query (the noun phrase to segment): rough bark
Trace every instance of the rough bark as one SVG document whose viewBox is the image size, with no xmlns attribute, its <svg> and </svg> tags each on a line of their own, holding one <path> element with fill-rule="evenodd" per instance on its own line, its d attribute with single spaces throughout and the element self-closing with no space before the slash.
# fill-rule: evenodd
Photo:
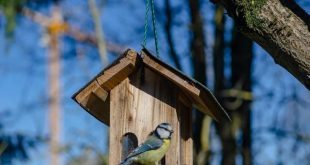
<svg viewBox="0 0 310 165">
<path fill-rule="evenodd" d="M 275 61 L 275 62 L 283 67 L 299 80 L 306 88 L 310 89 L 310 34 L 309 30 L 310 20 L 310 16 L 293 1 L 289 0 L 220 0 L 219 2 L 225 7 L 229 15 L 233 17 L 238 26 L 238 29 L 246 36 L 255 41 L 267 51 L 268 51 Z"/>
</svg>

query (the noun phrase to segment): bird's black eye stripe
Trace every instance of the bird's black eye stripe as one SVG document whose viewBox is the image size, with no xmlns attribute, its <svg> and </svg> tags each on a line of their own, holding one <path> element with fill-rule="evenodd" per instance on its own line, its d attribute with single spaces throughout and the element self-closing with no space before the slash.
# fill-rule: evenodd
<svg viewBox="0 0 310 165">
<path fill-rule="evenodd" d="M 161 128 L 169 132 L 172 132 L 170 130 L 164 127 L 160 126 L 158 127 Z"/>
</svg>

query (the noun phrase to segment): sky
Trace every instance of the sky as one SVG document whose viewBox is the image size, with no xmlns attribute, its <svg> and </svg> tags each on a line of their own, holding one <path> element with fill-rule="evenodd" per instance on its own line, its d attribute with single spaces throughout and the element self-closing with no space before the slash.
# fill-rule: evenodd
<svg viewBox="0 0 310 165">
<path fill-rule="evenodd" d="M 253 69 L 253 78 L 255 82 L 253 87 L 255 99 L 252 106 L 253 130 L 253 150 L 256 155 L 254 159 L 257 164 L 273 164 L 279 159 L 286 161 L 288 155 L 293 156 L 287 164 L 303 164 L 304 160 L 310 156 L 310 142 L 306 140 L 302 147 L 296 145 L 294 134 L 310 135 L 310 128 L 307 123 L 310 116 L 310 92 L 282 67 L 274 63 L 273 59 L 260 46 L 255 45 L 255 51 Z M 19 17 L 14 37 L 10 44 L 4 35 L 4 26 L 5 20 L 0 13 L 0 74 L 1 78 L 0 85 L 0 118 L 4 125 L 4 131 L 8 133 L 22 133 L 30 136 L 35 135 L 48 136 L 48 109 L 47 104 L 48 100 L 47 57 L 46 37 L 44 29 L 31 21 L 23 17 Z M 70 97 L 102 69 L 97 49 L 89 45 L 77 42 L 67 37 L 62 37 L 62 73 L 61 80 L 63 123 L 62 142 L 68 148 L 63 156 L 63 161 L 67 161 L 70 156 L 79 154 L 82 146 L 91 146 L 103 152 L 107 151 L 107 127 L 82 110 Z M 140 51 L 143 38 L 145 6 L 143 0 L 130 1 L 120 0 L 114 0 L 99 4 L 104 33 L 106 40 L 112 42 Z M 177 48 L 177 52 L 180 57 L 183 71 L 188 75 L 192 74 L 190 59 L 190 50 L 188 45 L 190 34 L 188 30 L 189 22 L 188 6 L 182 1 L 174 0 L 172 4 L 177 10 L 174 19 L 173 35 Z M 89 33 L 93 31 L 93 25 L 86 1 L 80 0 L 63 0 L 61 4 L 66 20 L 83 31 Z M 203 10 L 207 48 L 208 78 L 207 86 L 212 89 L 212 63 L 213 29 L 212 25 L 213 5 L 208 2 L 203 5 Z M 174 64 L 168 55 L 168 50 L 163 29 L 165 18 L 163 14 L 164 0 L 157 0 L 156 4 L 158 34 L 159 38 L 160 58 L 172 65 Z M 42 144 L 38 148 L 30 150 L 31 159 L 26 162 L 15 162 L 15 164 L 27 164 L 31 165 L 42 164 L 47 164 L 48 159 L 47 144 Z M 287 130 L 292 133 L 283 138 L 273 133 L 269 128 L 277 128 Z M 155 50 L 151 28 L 149 30 L 147 44 L 150 49 Z M 220 148 L 218 140 L 215 135 L 211 142 L 215 153 L 219 153 Z M 227 34 L 225 39 L 229 41 L 230 37 L 229 32 L 233 24 L 231 20 L 227 15 Z M 35 10 L 48 14 L 51 8 L 46 6 Z M 306 0 L 303 0 L 299 3 L 309 11 L 310 5 Z M 219 154 L 215 154 L 213 164 L 220 158 Z M 117 57 L 109 53 L 110 62 Z M 81 56 L 77 57 L 78 52 Z"/>
</svg>

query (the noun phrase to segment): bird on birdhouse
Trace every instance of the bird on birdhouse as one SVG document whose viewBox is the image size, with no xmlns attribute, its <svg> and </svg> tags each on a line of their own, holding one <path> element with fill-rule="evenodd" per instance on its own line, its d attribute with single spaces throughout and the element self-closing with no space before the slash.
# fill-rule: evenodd
<svg viewBox="0 0 310 165">
<path fill-rule="evenodd" d="M 156 128 L 151 134 L 146 141 L 139 146 L 130 153 L 119 165 L 129 165 L 134 162 L 139 163 L 146 165 L 157 165 L 157 164 L 164 156 L 168 150 L 170 145 L 171 138 L 173 131 L 171 125 L 168 123 L 160 123 Z"/>
</svg>

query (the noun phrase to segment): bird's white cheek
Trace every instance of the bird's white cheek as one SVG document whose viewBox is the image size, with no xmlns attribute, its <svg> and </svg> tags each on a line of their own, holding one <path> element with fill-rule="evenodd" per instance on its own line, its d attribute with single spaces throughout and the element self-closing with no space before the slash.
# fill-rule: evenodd
<svg viewBox="0 0 310 165">
<path fill-rule="evenodd" d="M 166 131 L 162 134 L 164 134 L 164 138 L 169 138 L 170 136 L 170 132 Z"/>
</svg>

